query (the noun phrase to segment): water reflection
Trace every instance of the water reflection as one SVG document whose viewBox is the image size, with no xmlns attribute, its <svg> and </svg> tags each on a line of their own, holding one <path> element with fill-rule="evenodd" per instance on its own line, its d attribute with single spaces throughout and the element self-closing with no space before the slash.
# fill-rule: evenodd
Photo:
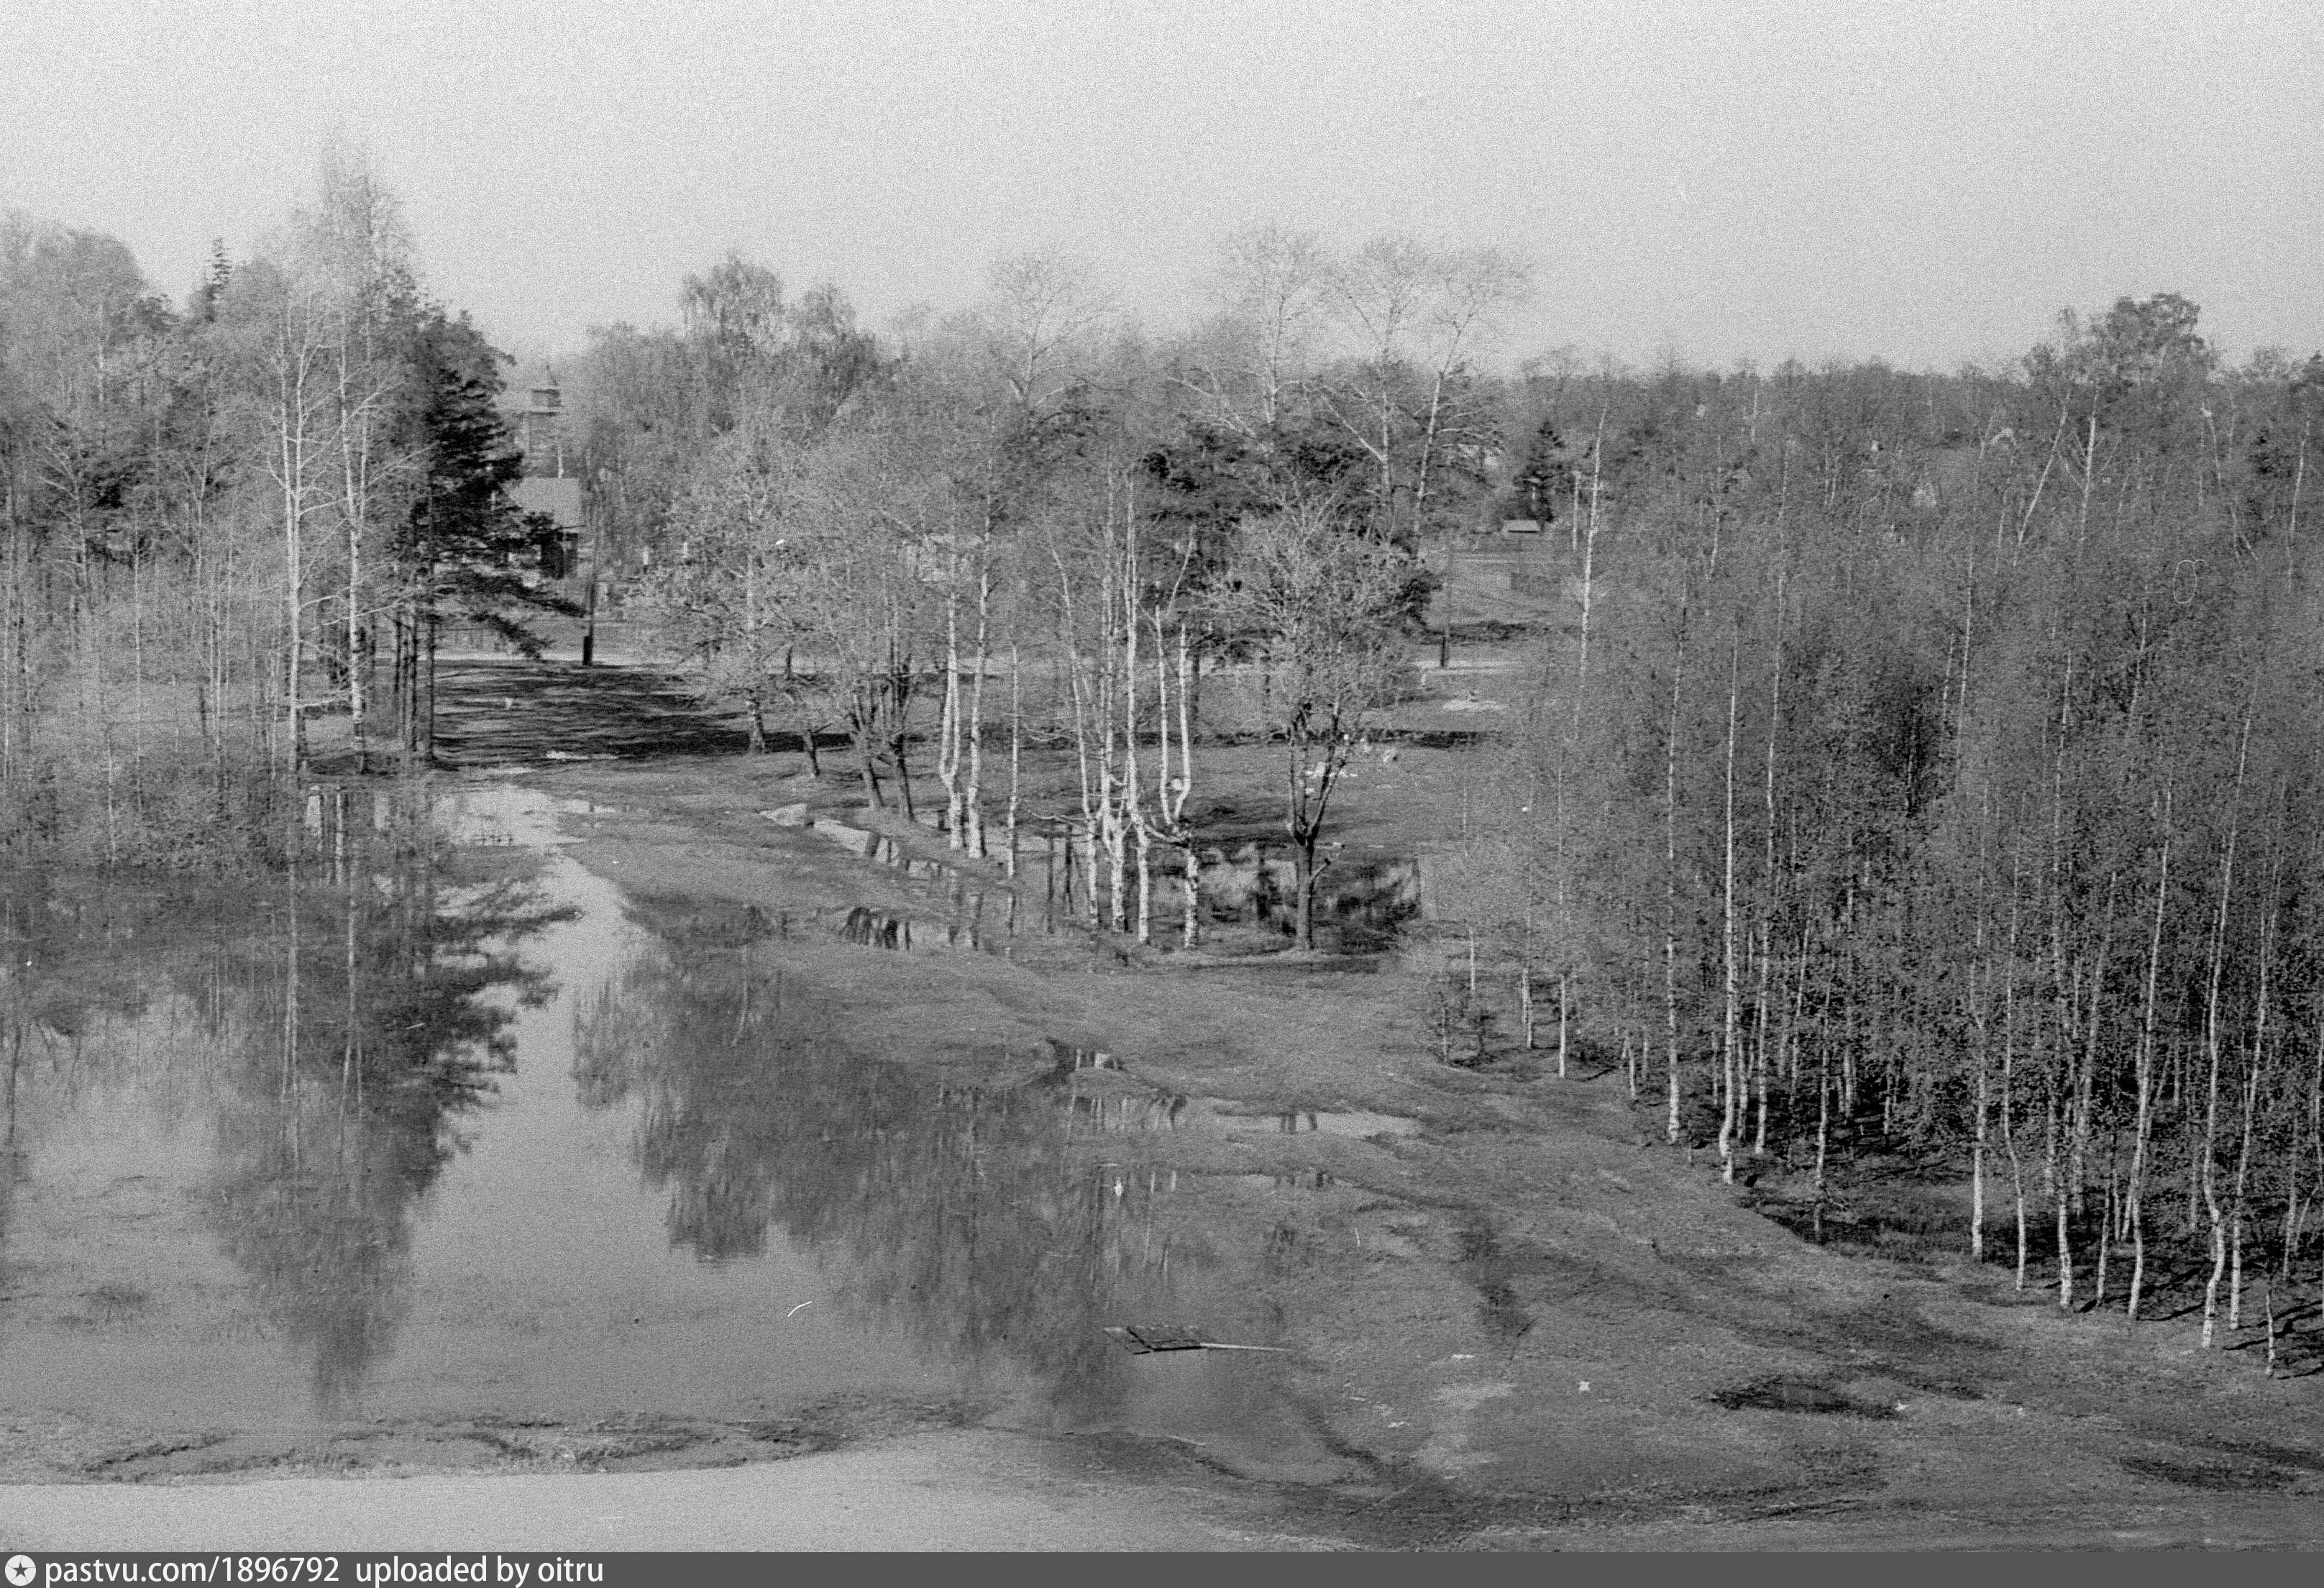
<svg viewBox="0 0 2324 1588">
<path fill-rule="evenodd" d="M 1206 1309 L 1213 1327 L 1271 1337 L 1276 1326 L 1231 1279 L 1234 1260 L 1177 1202 L 1176 1176 L 1145 1165 L 1109 1131 L 1167 1127 L 1187 1101 L 1136 1083 L 1109 1057 L 1057 1047 L 1055 1066 L 1028 1085 L 962 1086 L 861 1051 L 848 1039 L 844 1004 L 785 973 L 762 917 L 731 906 L 648 900 L 630 908 L 654 942 L 577 1020 L 576 1058 L 580 1095 L 598 1108 L 641 1101 L 636 1159 L 648 1182 L 667 1194 L 669 1238 L 712 1263 L 758 1255 L 774 1232 L 817 1251 L 854 1302 L 964 1363 L 1008 1362 L 1036 1376 L 1057 1409 L 1083 1419 L 1117 1408 L 1131 1382 L 1101 1328 L 1152 1312 Z"/>
<path fill-rule="evenodd" d="M 186 1125 L 208 1123 L 211 1149 L 192 1218 L 243 1277 L 242 1301 L 305 1368 L 316 1408 L 329 1416 L 353 1408 L 372 1369 L 389 1353 L 404 1314 L 410 1247 L 423 1197 L 464 1144 L 459 1123 L 513 1064 L 510 1004 L 539 1003 L 551 990 L 544 973 L 519 965 L 512 946 L 563 914 L 541 902 L 525 854 L 478 855 L 443 842 L 417 791 L 319 790 L 306 809 L 322 859 L 278 883 L 229 891 L 159 884 L 143 891 L 78 877 L 17 875 L 0 892 L 7 973 L 0 981 L 0 1043 L 6 1047 L 9 1186 L 24 1178 L 46 1130 L 111 1117 L 115 1147 L 174 1141 Z"/>
<path fill-rule="evenodd" d="M 1420 913 L 1422 894 L 1419 863 L 1408 857 L 1343 855 L 1322 869 L 1315 882 L 1314 919 L 1319 946 L 1348 953 L 1379 952 L 1391 946 L 1399 930 Z M 1204 904 L 1212 921 L 1262 926 L 1288 936 L 1296 930 L 1297 862 L 1286 847 L 1245 845 L 1231 853 L 1214 849 L 1204 855 L 1201 883 Z"/>
<path fill-rule="evenodd" d="M 808 886 L 758 907 L 637 900 L 557 851 L 551 802 L 513 789 L 473 787 L 450 809 L 327 791 L 306 808 L 313 861 L 295 882 L 229 891 L 47 876 L 0 878 L 0 1026 L 8 1167 L 0 1178 L 0 1405 L 53 1427 L 73 1419 L 206 1439 L 210 1430 L 347 1418 L 422 1426 L 489 1415 L 510 1426 L 656 1412 L 733 1422 L 838 1396 L 1006 1406 L 1014 1415 L 1137 1426 L 1298 1463 L 1322 1448 L 1286 1409 L 1285 1359 L 1204 1352 L 1133 1362 L 1104 1337 L 1103 1325 L 1189 1319 L 1227 1343 L 1280 1343 L 1295 1247 L 1273 1225 L 1221 1216 L 1241 1186 L 1170 1169 L 1171 1131 L 1216 1126 L 1210 1105 L 1148 1085 L 1116 1056 L 1061 1047 L 1023 1084 L 962 1085 L 856 1036 L 863 1004 L 897 996 L 831 944 L 835 902 Z"/>
<path fill-rule="evenodd" d="M 1376 953 L 1390 947 L 1403 927 L 1421 914 L 1423 891 L 1419 862 L 1410 857 L 1342 854 L 1323 867 L 1316 880 L 1315 920 L 1319 946 L 1347 954 Z M 1296 933 L 1298 862 L 1287 846 L 1246 844 L 1231 850 L 1213 845 L 1201 850 L 1199 890 L 1204 917 L 1212 927 L 1240 925 L 1288 937 Z M 968 872 L 936 860 L 915 856 L 894 838 L 824 817 L 809 829 L 855 856 L 918 880 L 947 883 L 952 916 L 940 933 L 941 946 L 956 946 L 964 941 L 981 948 L 984 898 Z M 1024 896 L 1031 902 L 1038 875 L 1039 930 L 1053 933 L 1089 914 L 1087 864 L 1058 834 L 1019 836 L 1018 857 Z M 1158 866 L 1151 878 L 1153 919 L 1167 929 L 1183 916 L 1185 883 L 1174 864 Z M 853 916 L 842 928 L 845 940 L 893 948 L 916 946 L 909 922 L 899 920 L 897 933 L 865 938 Z M 1015 935 L 1017 889 L 1009 889 L 1005 934 Z M 924 928 L 918 947 L 939 946 Z"/>
</svg>

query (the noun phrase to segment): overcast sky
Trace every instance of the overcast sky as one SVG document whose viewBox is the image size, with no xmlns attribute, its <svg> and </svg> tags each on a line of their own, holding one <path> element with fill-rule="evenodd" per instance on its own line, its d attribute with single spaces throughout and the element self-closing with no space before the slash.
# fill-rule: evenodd
<svg viewBox="0 0 2324 1588">
<path fill-rule="evenodd" d="M 1541 293 L 1506 346 L 1517 356 L 1565 343 L 1639 362 L 1670 350 L 1694 363 L 1875 356 L 1917 367 L 2011 357 L 2045 334 L 2057 309 L 2175 290 L 2203 306 L 2203 329 L 2235 359 L 2266 343 L 2305 355 L 2324 346 L 2324 4 L 1685 0 L 1069 4 L 1060 0 L 665 0 L 652 4 L 338 0 L 0 0 L 0 205 L 123 237 L 161 289 L 181 298 L 218 235 L 239 255 L 308 197 L 327 135 L 366 145 L 406 206 L 430 289 L 520 353 L 578 349 L 591 324 L 671 320 L 679 278 L 738 248 L 798 284 L 835 280 L 874 325 L 915 303 L 964 307 L 992 258 L 1050 245 L 1081 254 L 1155 332 L 1182 319 L 1218 235 L 1272 217 L 1347 244 L 1380 232 L 1509 246 L 1536 260 Z"/>
</svg>

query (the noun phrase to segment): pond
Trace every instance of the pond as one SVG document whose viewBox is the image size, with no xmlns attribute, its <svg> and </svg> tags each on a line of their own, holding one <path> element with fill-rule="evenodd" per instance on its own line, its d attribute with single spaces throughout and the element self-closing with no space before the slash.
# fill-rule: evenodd
<svg viewBox="0 0 2324 1588">
<path fill-rule="evenodd" d="M 234 891 L 28 875 L 0 882 L 0 1059 L 6 1066 L 0 1207 L 0 1400 L 15 1424 L 206 1441 L 272 1430 L 578 1426 L 612 1417 L 689 1417 L 739 1426 L 818 1404 L 945 1406 L 1021 1426 L 1119 1428 L 1194 1440 L 1254 1468 L 1296 1473 L 1331 1463 L 1290 1387 L 1291 1358 L 1204 1351 L 1130 1356 L 1105 1327 L 1191 1320 L 1215 1340 L 1279 1346 L 1296 1331 L 1259 1282 L 1271 1249 L 1216 1216 L 1236 1177 L 1141 1172 L 1120 1148 L 1125 1119 L 1167 1122 L 1189 1104 L 1065 1048 L 1051 1072 L 991 1088 L 948 1085 L 903 1055 L 859 1050 L 844 999 L 797 964 L 779 909 L 632 899 L 562 853 L 555 803 L 512 783 L 475 783 L 425 803 L 364 793 L 366 808 L 309 809 L 328 858 L 293 881 Z M 1305 1116 L 1264 1129 L 1370 1129 Z"/>
</svg>

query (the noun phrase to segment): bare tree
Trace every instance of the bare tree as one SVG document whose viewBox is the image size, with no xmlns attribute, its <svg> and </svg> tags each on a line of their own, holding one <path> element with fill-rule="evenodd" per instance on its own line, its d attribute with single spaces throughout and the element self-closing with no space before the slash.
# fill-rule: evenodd
<svg viewBox="0 0 2324 1588">
<path fill-rule="evenodd" d="M 1367 714 L 1397 697 L 1405 666 L 1394 644 L 1391 612 L 1408 572 L 1407 559 L 1387 543 L 1364 535 L 1328 508 L 1306 504 L 1244 523 L 1226 586 L 1216 598 L 1218 614 L 1228 632 L 1248 646 L 1265 675 L 1266 732 L 1285 746 L 1285 826 L 1298 853 L 1297 939 L 1302 947 L 1314 947 L 1314 905 L 1318 849 L 1333 795 L 1363 733 Z"/>
<path fill-rule="evenodd" d="M 1331 275 L 1331 307 L 1358 355 L 1339 391 L 1328 399 L 1345 433 L 1369 455 L 1377 472 L 1376 499 L 1382 523 L 1416 546 L 1426 540 L 1447 458 L 1462 447 L 1481 453 L 1489 439 L 1471 362 L 1496 333 L 1506 312 L 1525 300 L 1533 290 L 1529 265 L 1499 247 L 1435 250 L 1406 236 L 1375 237 L 1337 263 Z M 1442 604 L 1439 667 L 1450 665 L 1450 596 Z M 1451 582 L 1456 527 L 1449 517 L 1444 523 L 1444 581 Z"/>
<path fill-rule="evenodd" d="M 1061 251 L 1048 250 L 1017 255 L 996 263 L 988 272 L 988 300 L 982 317 L 986 334 L 1018 409 L 1028 413 L 1046 411 L 1076 377 L 1093 344 L 1113 322 L 1117 315 L 1111 299 L 1094 285 L 1085 264 Z"/>
<path fill-rule="evenodd" d="M 1265 437 L 1283 420 L 1293 391 L 1309 377 L 1327 321 L 1333 266 L 1330 256 L 1314 235 L 1268 222 L 1236 232 L 1222 241 L 1210 292 L 1219 312 L 1190 338 L 1185 346 L 1181 383 L 1200 397 L 1206 416 L 1252 438 Z"/>
<path fill-rule="evenodd" d="M 324 647 L 327 655 L 336 652 L 359 769 L 366 761 L 370 624 L 387 603 L 365 577 L 373 559 L 366 550 L 398 503 L 394 489 L 416 473 L 412 457 L 398 455 L 390 437 L 394 406 L 406 371 L 396 343 L 399 326 L 413 307 L 417 291 L 411 245 L 396 198 L 384 185 L 367 152 L 333 146 L 324 153 L 319 205 L 297 218 L 296 268 L 315 282 L 332 344 L 330 365 L 335 510 L 341 520 L 340 623 L 335 644 Z"/>
</svg>

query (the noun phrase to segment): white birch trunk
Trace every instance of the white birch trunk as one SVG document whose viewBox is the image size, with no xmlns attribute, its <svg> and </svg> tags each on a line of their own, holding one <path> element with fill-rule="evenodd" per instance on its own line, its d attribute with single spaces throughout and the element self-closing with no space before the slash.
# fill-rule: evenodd
<svg viewBox="0 0 2324 1588">
<path fill-rule="evenodd" d="M 981 860 L 988 855 L 982 799 L 982 702 L 990 657 L 990 608 L 991 577 L 989 564 L 980 557 L 975 669 L 968 704 L 967 743 L 968 769 L 964 802 L 965 845 L 971 854 Z"/>
</svg>

